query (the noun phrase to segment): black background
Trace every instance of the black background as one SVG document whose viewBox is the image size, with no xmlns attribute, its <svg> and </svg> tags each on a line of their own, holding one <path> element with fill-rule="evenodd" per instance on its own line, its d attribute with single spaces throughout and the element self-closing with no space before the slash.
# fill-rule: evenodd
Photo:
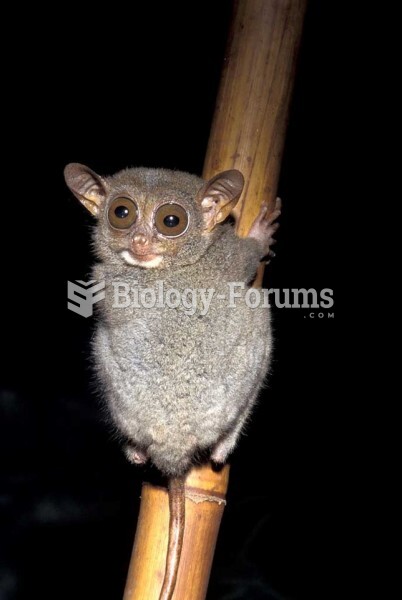
<svg viewBox="0 0 402 600">
<path fill-rule="evenodd" d="M 65 187 L 62 172 L 67 162 L 82 162 L 104 175 L 127 166 L 160 166 L 201 173 L 231 13 L 231 1 L 135 3 L 130 10 L 111 7 L 85 16 L 81 9 L 63 4 L 56 14 L 37 7 L 23 21 L 9 22 L 23 51 L 21 60 L 5 58 L 6 108 L 3 125 L 11 127 L 11 136 L 2 136 L 8 160 L 1 177 L 9 190 L 3 199 L 3 361 L 0 412 L 2 554 L 0 558 L 0 600 L 24 599 L 36 595 L 42 598 L 121 598 L 135 529 L 142 472 L 127 463 L 102 416 L 97 398 L 91 389 L 88 349 L 93 324 L 66 309 L 66 280 L 86 279 L 92 261 L 87 237 L 90 218 Z M 335 150 L 337 122 L 335 95 L 338 76 L 334 51 L 338 34 L 334 4 L 311 0 L 307 15 L 279 188 L 284 205 L 276 257 L 267 270 L 267 285 L 276 288 L 334 288 L 335 307 L 312 319 L 308 310 L 274 308 L 275 350 L 270 383 L 232 460 L 231 482 L 207 599 L 329 598 L 343 565 L 336 549 L 339 505 L 342 497 L 337 480 L 342 439 L 338 432 L 339 410 L 335 388 L 338 377 L 335 333 L 340 319 L 335 272 L 339 228 L 333 212 L 339 196 Z"/>
</svg>

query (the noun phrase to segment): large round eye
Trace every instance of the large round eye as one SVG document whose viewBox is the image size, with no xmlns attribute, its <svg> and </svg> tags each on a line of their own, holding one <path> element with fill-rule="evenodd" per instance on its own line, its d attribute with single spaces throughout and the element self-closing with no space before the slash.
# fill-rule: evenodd
<svg viewBox="0 0 402 600">
<path fill-rule="evenodd" d="M 189 219 L 187 211 L 181 206 L 177 204 L 165 204 L 160 206 L 156 212 L 155 219 L 155 225 L 159 233 L 167 237 L 176 237 L 182 234 L 187 230 Z"/>
<path fill-rule="evenodd" d="M 121 197 L 113 200 L 108 211 L 108 218 L 111 226 L 118 229 L 126 229 L 132 226 L 136 219 L 137 215 L 137 208 L 134 202 L 128 198 Z"/>
</svg>

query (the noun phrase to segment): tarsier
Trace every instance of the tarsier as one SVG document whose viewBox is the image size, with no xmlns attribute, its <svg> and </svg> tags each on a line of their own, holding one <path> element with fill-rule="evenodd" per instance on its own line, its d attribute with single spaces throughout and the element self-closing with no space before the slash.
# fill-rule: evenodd
<svg viewBox="0 0 402 600">
<path fill-rule="evenodd" d="M 97 219 L 93 240 L 98 262 L 92 271 L 93 279 L 106 281 L 106 296 L 99 310 L 93 352 L 98 378 L 113 420 L 124 442 L 125 453 L 131 462 L 143 465 L 148 459 L 169 479 L 170 525 L 165 577 L 160 598 L 166 600 L 172 597 L 180 558 L 184 524 L 184 478 L 198 456 L 208 454 L 214 463 L 224 463 L 233 449 L 248 418 L 268 369 L 271 347 L 270 310 L 263 304 L 253 309 L 244 301 L 248 283 L 253 279 L 260 261 L 269 254 L 280 211 L 279 199 L 271 213 L 264 203 L 247 237 L 239 239 L 232 225 L 224 222 L 239 199 L 244 183 L 243 175 L 235 169 L 220 173 L 207 182 L 194 175 L 162 169 L 131 168 L 109 177 L 101 177 L 85 166 L 73 163 L 65 168 L 65 179 L 72 192 Z M 181 306 L 116 307 L 112 290 L 116 282 L 156 289 L 162 279 L 165 289 L 172 288 L 184 293 L 188 290 L 215 290 L 207 312 L 197 307 L 192 315 Z M 246 283 L 234 307 L 228 303 L 228 285 L 233 282 Z"/>
</svg>

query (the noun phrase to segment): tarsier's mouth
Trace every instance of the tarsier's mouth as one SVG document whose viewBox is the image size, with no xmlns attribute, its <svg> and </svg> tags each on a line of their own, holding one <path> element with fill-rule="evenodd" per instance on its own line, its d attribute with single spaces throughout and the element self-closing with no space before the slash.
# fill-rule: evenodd
<svg viewBox="0 0 402 600">
<path fill-rule="evenodd" d="M 140 260 L 143 259 L 147 260 L 153 258 L 155 258 L 159 255 L 155 248 L 152 244 L 148 244 L 144 245 L 131 243 L 128 250 L 131 255 Z"/>
<path fill-rule="evenodd" d="M 138 266 L 146 268 L 154 268 L 159 266 L 163 260 L 163 256 L 156 254 L 137 254 L 132 251 L 125 250 L 120 253 L 120 255 L 126 263 L 133 266 Z"/>
<path fill-rule="evenodd" d="M 150 252 L 146 253 L 140 252 L 135 252 L 132 250 L 131 249 L 130 253 L 135 259 L 147 261 L 147 260 L 151 260 L 157 257 L 159 255 L 158 254 Z"/>
</svg>

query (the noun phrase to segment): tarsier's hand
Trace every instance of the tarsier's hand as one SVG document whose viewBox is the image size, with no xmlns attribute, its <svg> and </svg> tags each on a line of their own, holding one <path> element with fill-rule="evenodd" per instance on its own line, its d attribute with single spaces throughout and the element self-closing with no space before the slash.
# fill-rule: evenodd
<svg viewBox="0 0 402 600">
<path fill-rule="evenodd" d="M 248 235 L 248 236 L 257 240 L 261 244 L 263 256 L 271 257 L 276 255 L 271 248 L 276 242 L 273 238 L 274 234 L 279 227 L 279 223 L 274 223 L 281 213 L 281 198 L 276 198 L 274 209 L 268 214 L 268 206 L 265 202 L 261 207 L 260 212 L 253 224 Z"/>
</svg>

